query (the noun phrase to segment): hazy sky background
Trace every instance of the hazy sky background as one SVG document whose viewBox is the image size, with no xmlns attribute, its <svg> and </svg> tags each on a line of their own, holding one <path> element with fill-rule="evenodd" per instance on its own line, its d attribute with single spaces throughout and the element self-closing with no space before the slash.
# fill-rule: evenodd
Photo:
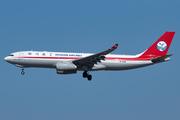
<svg viewBox="0 0 180 120">
<path fill-rule="evenodd" d="M 180 76 L 179 72 L 180 62 L 179 64 L 180 56 L 180 0 L 153 0 L 149 1 L 145 0 L 130 0 L 126 1 L 114 0 L 52 0 L 31 0 L 27 1 L 21 0 L 0 0 L 0 52 L 1 57 L 0 64 L 0 120 L 180 120 Z M 173 55 L 170 61 L 147 67 L 132 70 L 122 71 L 107 71 L 89 72 L 93 75 L 93 79 L 90 83 L 87 79 L 82 78 L 82 72 L 70 75 L 58 75 L 54 69 L 29 68 L 25 69 L 26 74 L 23 77 L 20 73 L 21 69 L 10 64 L 4 61 L 4 57 L 13 52 L 28 50 L 49 51 L 80 52 L 96 53 L 107 49 L 119 42 L 119 48 L 113 52 L 115 54 L 137 54 L 142 52 L 152 45 L 158 38 L 167 31 L 176 31 L 175 35 L 168 53 Z"/>
</svg>

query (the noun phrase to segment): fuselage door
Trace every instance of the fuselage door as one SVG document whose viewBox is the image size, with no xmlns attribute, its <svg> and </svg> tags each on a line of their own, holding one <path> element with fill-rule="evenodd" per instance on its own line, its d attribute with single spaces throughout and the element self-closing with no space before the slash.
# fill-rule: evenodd
<svg viewBox="0 0 180 120">
<path fill-rule="evenodd" d="M 19 59 L 22 60 L 23 60 L 24 53 L 19 53 Z"/>
</svg>

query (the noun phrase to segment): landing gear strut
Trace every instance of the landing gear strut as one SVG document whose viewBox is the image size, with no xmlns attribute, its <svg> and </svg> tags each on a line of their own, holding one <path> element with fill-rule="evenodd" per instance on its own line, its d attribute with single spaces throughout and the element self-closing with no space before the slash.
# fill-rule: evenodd
<svg viewBox="0 0 180 120">
<path fill-rule="evenodd" d="M 83 72 L 83 77 L 86 78 L 86 76 L 88 80 L 91 81 L 92 79 L 92 75 L 88 74 L 88 72 L 86 71 Z"/>
<path fill-rule="evenodd" d="M 25 74 L 24 69 L 25 68 L 21 68 L 22 72 L 21 73 L 23 76 Z"/>
</svg>

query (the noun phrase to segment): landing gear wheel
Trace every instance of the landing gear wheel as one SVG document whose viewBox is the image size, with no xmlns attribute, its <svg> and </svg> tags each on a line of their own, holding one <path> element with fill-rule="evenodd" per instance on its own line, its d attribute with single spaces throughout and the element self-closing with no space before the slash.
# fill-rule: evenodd
<svg viewBox="0 0 180 120">
<path fill-rule="evenodd" d="M 23 76 L 25 74 L 24 69 L 25 68 L 21 68 L 22 72 L 21 73 Z"/>
<path fill-rule="evenodd" d="M 83 77 L 88 79 L 90 82 L 92 79 L 92 75 L 89 75 L 87 71 L 84 71 L 83 73 Z"/>
<path fill-rule="evenodd" d="M 92 79 L 92 75 L 88 75 L 87 77 L 90 82 Z"/>
<path fill-rule="evenodd" d="M 83 74 L 84 79 L 85 78 L 88 77 L 87 71 L 84 71 Z"/>
<path fill-rule="evenodd" d="M 26 73 L 23 71 L 20 73 L 23 75 Z"/>
</svg>

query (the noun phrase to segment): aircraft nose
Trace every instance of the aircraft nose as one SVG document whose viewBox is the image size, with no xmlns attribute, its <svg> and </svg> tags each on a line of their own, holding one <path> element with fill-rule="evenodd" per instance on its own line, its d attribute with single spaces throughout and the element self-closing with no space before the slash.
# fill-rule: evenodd
<svg viewBox="0 0 180 120">
<path fill-rule="evenodd" d="M 7 61 L 7 57 L 5 57 L 4 60 Z"/>
</svg>

